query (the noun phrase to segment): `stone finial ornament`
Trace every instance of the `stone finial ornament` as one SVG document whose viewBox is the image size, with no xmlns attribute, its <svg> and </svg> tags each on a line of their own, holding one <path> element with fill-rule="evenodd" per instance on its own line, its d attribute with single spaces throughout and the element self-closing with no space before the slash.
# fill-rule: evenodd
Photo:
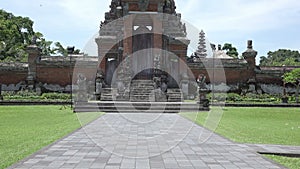
<svg viewBox="0 0 300 169">
<path fill-rule="evenodd" d="M 247 48 L 249 49 L 253 49 L 253 44 L 252 40 L 248 40 L 248 44 Z"/>
</svg>

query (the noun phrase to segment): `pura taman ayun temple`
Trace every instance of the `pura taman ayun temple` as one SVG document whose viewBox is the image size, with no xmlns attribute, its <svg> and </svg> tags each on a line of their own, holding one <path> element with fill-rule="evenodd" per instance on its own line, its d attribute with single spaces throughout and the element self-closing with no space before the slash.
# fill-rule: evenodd
<svg viewBox="0 0 300 169">
<path fill-rule="evenodd" d="M 208 43 L 203 30 L 195 35 L 188 35 L 199 38 L 198 47 L 193 52 L 192 56 L 188 56 L 188 49 L 191 41 L 187 38 L 189 28 L 181 19 L 181 14 L 176 12 L 175 0 L 112 0 L 109 11 L 105 13 L 105 18 L 100 25 L 99 35 L 95 40 L 98 46 L 98 56 L 94 57 L 82 54 L 78 55 L 73 54 L 71 47 L 69 51 L 69 56 L 42 56 L 34 40 L 28 48 L 28 63 L 0 63 L 0 89 L 6 91 L 33 90 L 40 93 L 47 92 L 76 92 L 77 100 L 122 101 L 142 102 L 146 101 L 157 102 L 180 102 L 184 99 L 197 99 L 205 102 L 205 94 L 210 91 L 218 92 L 255 93 L 281 94 L 283 90 L 282 76 L 285 71 L 291 70 L 295 67 L 256 67 L 256 59 L 257 53 L 253 48 L 252 41 L 248 41 L 248 46 L 240 59 L 231 58 L 218 46 Z M 294 89 L 287 89 L 288 93 Z"/>
<path fill-rule="evenodd" d="M 181 21 L 180 15 L 175 12 L 176 7 L 173 0 L 113 0 L 111 4 L 111 8 L 110 12 L 105 13 L 105 21 L 101 23 L 100 33 L 98 38 L 96 40 L 101 61 L 100 69 L 104 72 L 106 85 L 111 85 L 114 80 L 112 76 L 117 71 L 127 71 L 132 75 L 134 80 L 153 80 L 154 77 L 161 76 L 162 72 L 158 71 L 159 69 L 172 74 L 172 77 L 168 75 L 168 86 L 173 87 L 177 85 L 174 80 L 180 81 L 180 74 L 187 70 L 183 67 L 178 60 L 184 61 L 187 55 L 187 49 L 190 41 L 186 38 L 186 30 L 185 26 Z M 119 65 L 128 61 L 130 65 Z M 123 70 L 125 66 L 129 66 L 127 70 Z M 116 78 L 120 78 L 117 74 Z"/>
<path fill-rule="evenodd" d="M 185 63 L 189 41 L 186 37 L 186 27 L 181 21 L 181 15 L 176 13 L 175 1 L 171 0 L 114 0 L 111 4 L 109 12 L 105 13 L 105 21 L 101 25 L 99 36 L 96 40 L 100 59 L 100 69 L 104 76 L 105 85 L 118 89 L 119 98 L 134 101 L 149 99 L 153 101 L 157 100 L 158 95 L 152 92 L 157 89 L 161 89 L 160 93 L 159 100 L 176 100 L 181 101 L 180 97 L 167 97 L 167 91 L 171 92 L 173 96 L 180 95 L 179 86 L 181 80 L 182 74 L 187 74 L 188 69 Z"/>
</svg>

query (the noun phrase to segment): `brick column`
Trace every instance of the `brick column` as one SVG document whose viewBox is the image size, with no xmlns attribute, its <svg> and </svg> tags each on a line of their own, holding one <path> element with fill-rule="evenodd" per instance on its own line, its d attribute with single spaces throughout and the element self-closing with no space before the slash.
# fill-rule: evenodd
<svg viewBox="0 0 300 169">
<path fill-rule="evenodd" d="M 34 44 L 32 45 L 31 45 L 27 47 L 28 59 L 28 69 L 27 82 L 31 84 L 35 82 L 37 78 L 36 63 L 41 54 L 41 50 Z"/>
<path fill-rule="evenodd" d="M 244 59 L 248 62 L 248 68 L 250 75 L 250 79 L 255 79 L 256 77 L 255 69 L 256 67 L 256 57 L 258 53 L 256 52 L 258 51 L 253 50 L 252 40 L 248 40 L 248 44 L 247 49 L 242 55 Z"/>
<path fill-rule="evenodd" d="M 133 52 L 133 48 L 132 44 L 133 40 L 132 38 L 133 34 L 133 20 L 134 20 L 133 16 L 126 16 L 124 21 L 124 38 L 123 42 L 124 42 L 123 44 L 124 48 L 123 55 L 124 55 L 123 57 L 124 59 L 124 56 L 131 55 Z"/>
<path fill-rule="evenodd" d="M 98 46 L 98 51 L 99 63 L 99 67 L 104 73 L 106 70 L 106 63 L 107 57 L 109 57 L 111 55 L 117 55 L 117 53 L 116 48 L 114 51 L 114 48 L 117 42 L 117 37 L 115 36 L 102 36 L 97 38 L 96 37 L 96 42 Z"/>
</svg>

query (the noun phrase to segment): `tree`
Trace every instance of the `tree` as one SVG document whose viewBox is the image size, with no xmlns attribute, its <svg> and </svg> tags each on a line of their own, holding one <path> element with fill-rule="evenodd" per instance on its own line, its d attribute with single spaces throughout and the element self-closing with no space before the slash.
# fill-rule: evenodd
<svg viewBox="0 0 300 169">
<path fill-rule="evenodd" d="M 68 54 L 67 48 L 66 50 L 63 46 L 62 46 L 60 42 L 56 42 L 55 44 L 55 48 L 53 49 L 57 54 L 61 54 L 63 56 L 67 56 Z"/>
<path fill-rule="evenodd" d="M 237 60 L 239 53 L 237 52 L 237 48 L 232 46 L 232 44 L 226 43 L 225 43 L 222 49 L 222 50 L 226 50 L 226 54 L 231 57 L 234 58 L 236 58 Z"/>
<path fill-rule="evenodd" d="M 51 46 L 53 42 L 51 41 L 47 41 L 44 37 L 42 33 L 38 32 L 36 33 L 35 34 L 36 38 L 37 36 L 37 45 L 41 50 L 41 55 L 51 55 L 55 53 L 51 47 Z"/>
<path fill-rule="evenodd" d="M 60 42 L 56 42 L 55 44 L 55 48 L 52 49 L 53 52 L 60 55 L 65 56 L 69 55 L 68 54 L 68 49 L 62 46 Z M 73 50 L 72 54 L 80 54 L 80 49 L 75 49 L 75 46 L 74 48 L 74 52 Z"/>
<path fill-rule="evenodd" d="M 35 35 L 37 38 L 37 46 L 42 50 L 41 55 L 48 55 L 59 54 L 65 56 L 68 54 L 67 49 L 62 46 L 58 41 L 53 48 L 53 42 L 45 39 L 42 33 L 38 32 L 34 32 L 33 27 L 34 22 L 27 17 L 15 16 L 12 14 L 0 9 L 0 61 L 26 61 L 28 56 L 26 51 L 26 47 L 31 44 L 31 40 Z M 73 54 L 79 54 L 81 50 L 76 49 Z"/>
<path fill-rule="evenodd" d="M 287 49 L 280 49 L 274 52 L 271 52 L 273 51 L 268 52 L 267 57 L 263 56 L 261 57 L 260 66 L 280 66 L 284 65 L 291 66 L 300 66 L 300 55 L 299 51 L 294 51 Z"/>
<path fill-rule="evenodd" d="M 300 68 L 296 69 L 292 70 L 294 71 L 289 72 L 284 75 L 284 81 L 285 83 L 289 83 L 293 84 L 297 87 L 296 94 L 296 102 L 299 103 L 299 94 L 300 78 Z"/>
<path fill-rule="evenodd" d="M 27 17 L 14 16 L 13 14 L 0 9 L 0 59 L 3 60 L 9 58 L 13 60 L 23 60 L 23 58 L 27 55 L 25 51 L 26 47 L 26 45 L 30 43 L 30 38 L 34 35 L 33 26 L 33 21 L 32 21 Z"/>
</svg>

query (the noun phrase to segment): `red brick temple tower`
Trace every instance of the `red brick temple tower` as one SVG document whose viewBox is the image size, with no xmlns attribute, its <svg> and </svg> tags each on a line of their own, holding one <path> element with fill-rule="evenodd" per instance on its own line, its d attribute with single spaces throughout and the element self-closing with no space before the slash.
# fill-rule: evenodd
<svg viewBox="0 0 300 169">
<path fill-rule="evenodd" d="M 99 68 L 104 72 L 105 80 L 106 84 L 111 85 L 113 79 L 113 75 L 121 67 L 125 67 L 119 65 L 127 58 L 132 58 L 129 61 L 130 65 L 126 65 L 130 70 L 122 70 L 131 72 L 133 79 L 152 80 L 155 76 L 155 69 L 163 68 L 164 73 L 165 71 L 168 79 L 168 86 L 173 88 L 177 85 L 176 82 L 180 81 L 181 75 L 184 71 L 186 71 L 182 63 L 184 63 L 187 55 L 187 49 L 190 42 L 186 36 L 186 29 L 185 24 L 181 22 L 181 14 L 176 13 L 176 8 L 174 0 L 112 0 L 109 12 L 105 13 L 105 20 L 101 24 L 98 38 L 96 40 L 98 47 L 98 52 L 100 60 L 100 64 Z"/>
</svg>

